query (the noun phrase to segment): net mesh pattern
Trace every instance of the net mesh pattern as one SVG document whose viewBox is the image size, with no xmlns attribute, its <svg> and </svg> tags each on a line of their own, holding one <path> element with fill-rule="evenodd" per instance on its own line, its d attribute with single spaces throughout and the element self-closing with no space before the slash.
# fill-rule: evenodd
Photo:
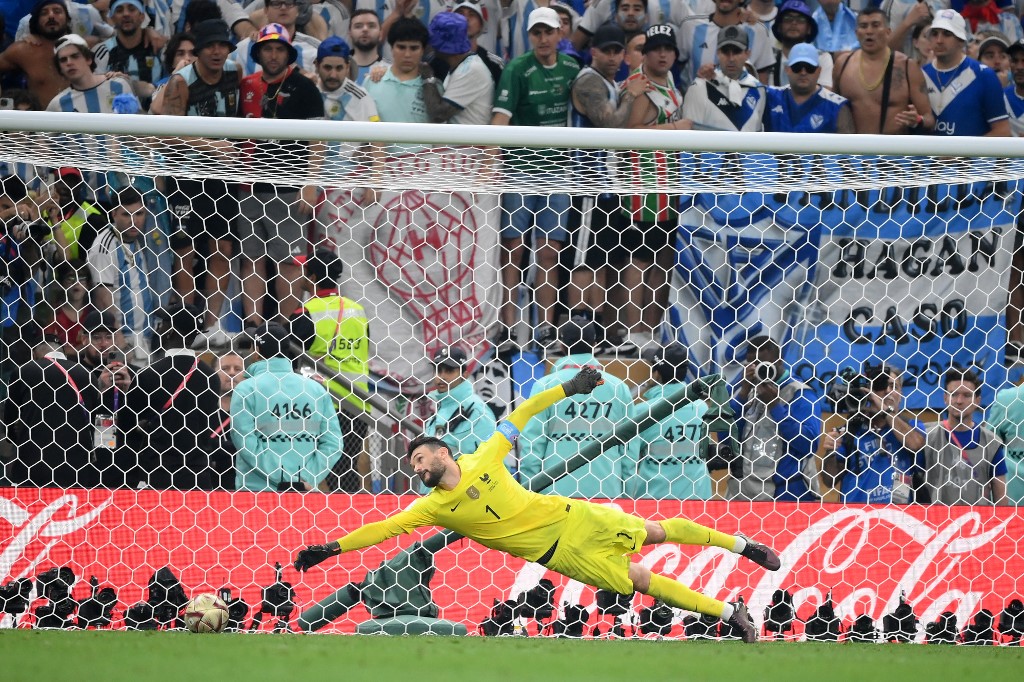
<svg viewBox="0 0 1024 682">
<path fill-rule="evenodd" d="M 643 565 L 723 601 L 745 601 L 763 638 L 1020 642 L 1024 618 L 1011 601 L 1021 593 L 1024 480 L 1024 397 L 1019 397 L 1021 159 L 879 155 L 590 149 L 587 137 L 567 130 L 564 146 L 539 148 L 375 141 L 371 143 L 179 136 L 0 132 L 0 160 L 27 188 L 4 214 L 3 377 L 5 440 L 0 508 L 2 626 L 181 627 L 181 597 L 227 589 L 232 629 L 701 638 L 738 636 L 727 624 L 638 595 L 617 597 L 529 562 L 428 527 L 327 561 L 300 575 L 289 566 L 297 551 L 401 511 L 427 490 L 404 458 L 410 437 L 440 436 L 454 453 L 470 455 L 531 395 L 568 379 L 583 365 L 600 365 L 607 381 L 595 394 L 565 399 L 532 419 L 504 463 L 522 485 L 651 519 L 683 518 L 774 547 L 783 565 L 774 573 L 725 547 L 668 544 L 624 550 Z M 704 381 L 707 400 L 682 399 L 679 391 Z M 973 624 L 982 608 L 994 615 L 995 634 Z M 674 408 L 644 422 L 643 413 L 675 396 Z M 117 590 L 112 609 L 97 601 L 103 585 Z"/>
</svg>

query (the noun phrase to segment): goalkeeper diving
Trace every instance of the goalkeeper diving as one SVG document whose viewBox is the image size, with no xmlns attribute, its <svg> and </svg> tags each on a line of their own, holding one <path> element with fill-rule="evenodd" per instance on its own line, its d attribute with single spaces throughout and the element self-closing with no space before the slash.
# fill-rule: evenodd
<svg viewBox="0 0 1024 682">
<path fill-rule="evenodd" d="M 293 566 L 302 572 L 330 557 L 371 546 L 422 526 L 442 526 L 490 548 L 542 565 L 569 578 L 620 594 L 644 593 L 677 608 L 721 618 L 740 631 L 745 642 L 756 642 L 756 633 L 744 604 L 723 602 L 701 594 L 674 580 L 656 573 L 630 559 L 644 546 L 668 542 L 689 545 L 714 546 L 742 555 L 769 570 L 779 570 L 780 560 L 772 549 L 741 536 L 729 535 L 682 518 L 652 521 L 587 501 L 528 491 L 517 482 L 502 462 L 530 418 L 563 398 L 592 392 L 603 380 L 598 370 L 586 366 L 570 380 L 528 399 L 499 424 L 497 431 L 472 454 L 464 454 L 456 461 L 442 439 L 422 435 L 411 441 L 406 454 L 415 473 L 433 491 L 385 520 L 365 525 L 332 543 L 309 546 L 298 553 Z"/>
</svg>

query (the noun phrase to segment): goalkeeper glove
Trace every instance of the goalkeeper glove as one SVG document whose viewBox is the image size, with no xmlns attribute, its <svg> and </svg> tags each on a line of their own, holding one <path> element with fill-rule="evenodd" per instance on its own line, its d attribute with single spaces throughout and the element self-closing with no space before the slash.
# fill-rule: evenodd
<svg viewBox="0 0 1024 682">
<path fill-rule="evenodd" d="M 337 542 L 327 544 L 311 545 L 299 551 L 293 564 L 294 568 L 300 572 L 305 571 L 327 559 L 341 554 L 341 549 Z"/>
<path fill-rule="evenodd" d="M 593 367 L 583 367 L 573 378 L 561 384 L 566 397 L 578 394 L 589 394 L 598 386 L 604 383 L 601 373 Z"/>
</svg>

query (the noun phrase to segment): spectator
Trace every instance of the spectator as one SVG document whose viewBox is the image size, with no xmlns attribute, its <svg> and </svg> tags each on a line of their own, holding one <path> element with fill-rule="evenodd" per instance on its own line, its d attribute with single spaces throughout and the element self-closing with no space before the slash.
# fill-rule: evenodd
<svg viewBox="0 0 1024 682">
<path fill-rule="evenodd" d="M 627 418 L 632 397 L 626 384 L 609 373 L 603 373 L 604 384 L 596 388 L 592 394 L 575 396 L 550 406 L 532 419 L 523 430 L 520 442 L 520 473 L 524 484 L 543 471 L 548 471 L 576 455 L 587 444 L 607 438 L 618 424 Z M 623 496 L 625 480 L 636 471 L 637 447 L 635 440 L 626 445 L 608 449 L 591 462 L 556 480 L 549 490 L 551 494 L 575 497 L 616 499 Z M 590 320 L 574 317 L 564 324 L 558 335 L 567 355 L 556 361 L 548 374 L 535 382 L 531 391 L 534 396 L 575 376 L 581 367 L 603 368 L 592 352 L 596 338 L 596 330 Z"/>
<path fill-rule="evenodd" d="M 1024 505 L 1024 386 L 1015 386 L 997 392 L 995 400 L 989 410 L 987 425 L 1001 440 L 1005 447 L 1004 464 L 1006 468 L 1005 493 L 1008 504 Z"/>
<path fill-rule="evenodd" d="M 163 62 L 159 58 L 159 51 L 154 43 L 145 41 L 146 36 L 142 26 L 146 18 L 146 11 L 142 0 L 112 0 L 108 16 L 115 27 L 115 35 L 97 45 L 94 51 L 96 72 L 101 74 L 112 72 L 123 74 L 131 79 L 140 99 L 147 100 L 153 95 L 153 86 L 163 78 Z"/>
<path fill-rule="evenodd" d="M 98 310 L 113 313 L 121 321 L 127 342 L 134 346 L 135 359 L 145 364 L 149 358 L 151 328 L 150 317 L 158 306 L 158 301 L 149 283 L 149 272 L 142 238 L 147 216 L 142 197 L 135 188 L 127 187 L 118 194 L 118 204 L 111 212 L 111 224 L 100 232 L 88 253 L 87 260 L 96 285 L 92 293 L 93 302 Z"/>
<path fill-rule="evenodd" d="M 712 497 L 712 484 L 706 461 L 706 455 L 710 444 L 707 427 L 703 418 L 709 409 L 705 401 L 696 401 L 679 407 L 670 415 L 639 434 L 639 451 L 636 471 L 625 482 L 625 496 L 632 499 L 649 499 L 706 500 Z M 668 395 L 673 395 L 686 386 L 689 367 L 686 349 L 680 343 L 673 343 L 646 356 L 652 367 L 652 385 L 643 392 L 642 401 L 633 407 L 633 414 L 646 414 L 650 407 Z"/>
<path fill-rule="evenodd" d="M 1005 103 L 1001 97 L 1002 87 L 995 72 L 965 55 L 967 39 L 966 23 L 961 15 L 952 10 L 943 10 L 936 15 L 930 27 L 933 58 L 923 69 L 929 99 L 936 121 L 932 134 L 952 136 L 1009 136 L 1010 132 Z"/>
<path fill-rule="evenodd" d="M 1004 101 L 1008 115 L 1012 135 L 1016 137 L 1024 136 L 1024 41 L 1018 41 L 1009 47 L 1008 52 L 1010 63 L 1011 83 L 1004 91 Z M 1011 325 L 1007 322 L 1014 340 L 1019 346 L 1024 339 L 1020 338 L 1020 330 L 1014 328 L 1018 325 Z M 1017 301 L 1018 305 L 1024 304 L 1024 301 Z"/>
<path fill-rule="evenodd" d="M 295 28 L 297 32 L 302 33 L 319 41 L 325 40 L 329 36 L 327 20 L 332 16 L 330 11 L 326 11 L 327 16 L 313 10 L 314 0 L 295 0 L 298 11 Z M 265 0 L 254 0 L 250 3 L 247 3 L 246 8 L 250 15 L 250 19 L 262 27 L 271 22 L 267 17 Z M 334 12 L 334 17 L 339 17 L 338 9 L 333 5 L 329 5 Z M 343 22 L 341 27 L 347 32 L 347 23 Z"/>
<path fill-rule="evenodd" d="M 55 111 L 85 113 L 116 113 L 119 106 L 127 105 L 137 112 L 140 106 L 128 79 L 110 73 L 110 77 L 95 73 L 96 63 L 92 52 L 83 38 L 73 33 L 57 41 L 53 59 L 61 73 L 71 85 L 56 95 L 49 103 L 46 111 Z M 95 139 L 74 136 L 69 138 L 58 138 L 57 144 L 74 144 L 85 147 L 91 155 L 102 158 L 110 153 L 108 149 L 116 143 L 113 137 L 100 136 Z M 84 175 L 93 192 L 102 201 L 108 198 L 108 183 L 105 173 L 90 171 Z"/>
<path fill-rule="evenodd" d="M 782 86 L 789 83 L 785 68 L 791 50 L 794 45 L 802 43 L 814 44 L 819 31 L 818 24 L 807 5 L 801 0 L 786 0 L 779 11 L 778 17 L 771 29 L 779 44 L 779 49 L 775 50 L 775 58 L 767 85 Z M 820 51 L 818 58 L 820 73 L 817 81 L 826 88 L 832 88 L 833 59 L 829 51 Z"/>
<path fill-rule="evenodd" d="M 821 86 L 817 80 L 820 70 L 818 50 L 811 44 L 797 44 L 790 50 L 786 68 L 788 85 L 784 87 L 768 87 L 764 118 L 764 130 L 772 132 L 854 133 L 852 113 L 847 99 Z"/>
<path fill-rule="evenodd" d="M 645 32 L 639 32 L 631 35 L 627 33 L 627 38 L 626 49 L 624 59 L 624 67 L 627 72 L 626 77 L 641 67 L 643 63 L 643 48 L 646 40 L 646 36 Z M 625 80 L 625 77 L 621 78 L 616 77 L 616 81 Z"/>
<path fill-rule="evenodd" d="M 383 73 L 378 81 L 373 76 L 365 82 L 365 87 L 375 102 L 383 122 L 408 122 L 425 123 L 429 121 L 423 97 L 423 80 L 420 67 L 429 37 L 428 28 L 415 19 L 403 18 L 393 23 L 387 39 L 391 46 L 393 63 Z M 390 155 L 411 153 L 423 147 L 392 144 L 387 148 Z"/>
<path fill-rule="evenodd" d="M 826 481 L 839 490 L 841 501 L 846 503 L 901 504 L 926 501 L 927 491 L 922 488 L 922 450 L 926 444 L 923 429 L 916 421 L 905 420 L 900 413 L 903 381 L 900 371 L 888 365 L 874 366 L 865 363 L 863 376 L 870 385 L 865 387 L 851 387 L 851 394 L 856 397 L 858 406 L 853 413 L 843 415 L 847 421 L 842 431 L 834 427 L 824 438 L 825 450 L 824 472 Z"/>
<path fill-rule="evenodd" d="M 40 261 L 40 240 L 45 239 L 49 230 L 48 226 L 40 222 L 35 204 L 29 199 L 24 181 L 19 176 L 10 175 L 0 178 L 0 396 L 2 396 L 10 375 L 30 358 L 30 348 L 24 343 L 23 330 L 32 317 L 32 307 L 35 303 L 37 288 L 33 273 L 34 265 Z"/>
<path fill-rule="evenodd" d="M 977 55 L 967 54 L 977 59 L 982 64 L 993 70 L 997 75 L 1003 88 L 1007 87 L 1010 83 L 1009 58 L 1009 41 L 1000 33 L 993 31 L 975 35 L 972 45 L 977 51 Z"/>
<path fill-rule="evenodd" d="M 771 32 L 779 15 L 780 9 L 773 0 L 750 0 L 747 4 L 747 8 L 754 18 L 761 23 Z"/>
<path fill-rule="evenodd" d="M 299 5 L 297 0 L 269 0 L 265 11 L 266 23 L 261 29 L 275 24 L 283 26 L 290 37 L 290 43 L 295 56 L 294 61 L 303 72 L 311 74 L 315 72 L 315 59 L 320 41 L 298 30 L 296 25 L 299 14 Z M 262 66 L 256 58 L 258 53 L 252 47 L 257 43 L 251 36 L 239 41 L 231 58 L 236 62 L 239 72 L 245 77 L 261 71 Z"/>
<path fill-rule="evenodd" d="M 943 381 L 946 418 L 928 427 L 924 451 L 925 483 L 933 502 L 951 505 L 1007 505 L 1006 490 L 1007 469 L 1004 446 L 990 429 L 975 423 L 974 416 L 980 409 L 979 401 L 981 382 L 973 371 L 952 367 L 944 374 Z"/>
<path fill-rule="evenodd" d="M 319 48 L 316 65 L 320 91 L 322 96 L 326 119 L 336 120 L 376 122 L 380 120 L 375 103 L 366 90 L 351 79 L 351 51 L 349 45 L 342 38 L 333 36 L 322 42 Z M 341 145 L 328 143 L 331 156 L 342 153 Z"/>
<path fill-rule="evenodd" d="M 362 8 L 376 8 L 381 21 L 381 39 L 387 42 L 393 49 L 394 44 L 390 37 L 390 31 L 396 24 L 404 19 L 419 21 L 425 28 L 437 14 L 450 11 L 451 5 L 447 0 L 429 0 L 425 2 L 418 0 L 356 0 L 356 6 Z"/>
<path fill-rule="evenodd" d="M 479 57 L 490 72 L 495 88 L 498 84 L 505 64 L 501 57 L 494 53 L 495 45 L 495 38 L 487 29 L 482 7 L 479 0 L 459 0 L 454 6 L 452 11 L 464 17 L 468 21 L 467 33 L 471 46 L 471 51 Z M 447 67 L 447 63 L 442 60 L 434 59 L 431 63 L 436 77 L 444 79 L 448 73 L 442 67 Z M 481 42 L 481 35 L 487 33 L 485 39 Z"/>
<path fill-rule="evenodd" d="M 78 363 L 91 373 L 98 373 L 104 364 L 106 355 L 113 350 L 119 350 L 123 355 L 125 344 L 124 336 L 116 318 L 112 313 L 93 310 L 82 320 L 82 328 L 77 345 L 78 351 Z"/>
<path fill-rule="evenodd" d="M 812 501 L 817 499 L 819 490 L 815 455 L 822 429 L 819 404 L 812 390 L 793 376 L 782 359 L 780 346 L 768 336 L 757 336 L 748 341 L 743 373 L 733 397 L 732 406 L 738 418 L 738 425 L 740 451 L 731 464 L 728 485 L 728 499 L 794 501 Z"/>
<path fill-rule="evenodd" d="M 831 53 L 845 52 L 857 49 L 859 44 L 856 34 L 856 15 L 850 8 L 848 3 L 843 0 L 819 0 L 818 7 L 813 11 L 812 16 L 818 27 L 818 33 L 814 42 L 817 49 Z"/>
<path fill-rule="evenodd" d="M 165 356 L 138 372 L 126 404 L 137 416 L 141 429 L 139 448 L 140 479 L 137 483 L 158 489 L 209 489 L 211 482 L 208 467 L 209 434 L 216 428 L 220 394 L 220 380 L 214 370 L 193 351 L 189 350 L 200 330 L 203 315 L 197 307 L 177 302 L 156 312 L 156 338 Z"/>
<path fill-rule="evenodd" d="M 90 462 L 93 434 L 92 412 L 96 403 L 95 393 L 91 388 L 88 371 L 69 360 L 59 351 L 53 350 L 44 357 L 26 362 L 19 370 L 9 387 L 3 411 L 3 421 L 9 441 L 8 452 L 7 478 L 16 486 L 89 487 L 97 482 Z M 10 461 L 11 451 L 15 457 Z"/>
<path fill-rule="evenodd" d="M 328 391 L 317 381 L 294 372 L 287 354 L 288 332 L 277 323 L 258 327 L 254 336 L 255 348 L 260 359 L 249 366 L 246 379 L 239 384 L 231 398 L 231 437 L 236 450 L 236 486 L 238 490 L 261 491 L 315 491 L 330 492 L 328 477 L 342 453 L 342 436 L 335 407 Z"/>
<path fill-rule="evenodd" d="M 627 196 L 625 211 L 630 224 L 622 235 L 622 245 L 630 255 L 630 261 L 622 273 L 622 282 L 628 293 L 628 301 L 624 311 L 627 339 L 640 353 L 655 344 L 654 333 L 660 325 L 668 302 L 670 273 L 676 254 L 673 237 L 678 227 L 678 200 L 664 193 Z M 645 95 L 634 100 L 627 127 L 666 130 L 691 129 L 691 122 L 682 117 L 683 95 L 676 85 L 671 69 L 678 56 L 677 39 L 671 25 L 651 26 L 647 31 L 643 49 L 644 59 L 641 69 L 630 76 L 630 80 L 644 76 L 650 83 Z M 663 177 L 673 177 L 675 165 L 666 153 L 654 151 L 629 151 L 627 157 L 632 172 L 644 175 L 656 173 Z"/>
<path fill-rule="evenodd" d="M 495 413 L 475 391 L 467 371 L 468 359 L 464 349 L 457 347 L 442 348 L 435 352 L 432 358 L 435 374 L 432 390 L 426 395 L 437 404 L 435 412 L 424 424 L 423 434 L 443 439 L 455 459 L 462 454 L 475 452 L 478 447 L 493 434 L 496 428 Z M 421 493 L 427 491 L 421 484 Z"/>
<path fill-rule="evenodd" d="M 501 270 L 503 294 L 499 320 L 502 324 L 492 342 L 498 350 L 509 350 L 512 345 L 512 328 L 517 324 L 513 292 L 519 284 L 521 273 L 520 265 L 526 253 L 526 234 L 533 232 L 537 278 L 534 294 L 538 324 L 534 334 L 535 341 L 544 348 L 555 342 L 556 333 L 553 325 L 559 273 L 557 268 L 560 250 L 567 237 L 565 226 L 570 202 L 568 194 L 529 194 L 507 193 L 502 196 L 502 253 Z M 559 53 L 556 48 L 561 24 L 557 12 L 542 6 L 529 14 L 528 27 L 531 50 L 511 61 L 503 72 L 493 110 L 492 125 L 545 126 L 566 126 L 568 118 L 570 86 L 579 71 L 579 66 L 572 58 Z M 505 171 L 521 184 L 534 184 L 540 182 L 564 182 L 565 160 L 557 151 L 507 151 L 504 160 Z"/>
<path fill-rule="evenodd" d="M 665 12 L 666 5 L 656 0 L 596 0 L 589 3 L 573 34 L 573 42 L 577 49 L 582 51 L 589 46 L 593 36 L 601 26 L 612 23 L 618 26 L 628 35 L 644 32 L 650 25 L 661 24 L 670 24 L 677 27 L 696 10 L 693 5 L 697 5 L 698 13 L 706 14 L 714 9 L 710 0 L 687 1 L 671 3 L 668 16 Z"/>
<path fill-rule="evenodd" d="M 156 88 L 151 100 L 149 110 L 150 114 L 160 115 L 164 113 L 163 106 L 163 97 L 166 90 L 165 86 L 172 74 L 196 62 L 195 49 L 195 37 L 190 33 L 181 32 L 173 35 L 166 46 L 163 65 L 165 77 L 156 83 Z M 183 212 L 187 214 L 188 205 L 170 208 L 172 213 Z"/>
<path fill-rule="evenodd" d="M 622 288 L 618 281 L 618 273 L 627 260 L 627 254 L 621 243 L 621 234 L 625 224 L 620 197 L 612 192 L 595 196 L 573 195 L 568 228 L 573 237 L 575 252 L 567 300 L 572 315 L 582 315 L 594 320 L 599 328 L 597 354 L 612 353 L 625 357 L 636 353 L 636 348 L 618 334 L 619 312 L 624 304 Z M 614 80 L 624 59 L 626 36 L 617 24 L 608 24 L 597 29 L 590 41 L 591 66 L 582 69 L 572 84 L 571 95 L 570 123 L 577 128 L 607 127 L 616 128 L 625 127 L 635 100 L 644 95 L 649 86 L 647 78 L 641 74 L 627 82 L 621 93 Z M 579 151 L 574 168 L 587 182 L 598 182 L 602 177 L 609 183 L 614 183 L 609 151 L 592 149 Z"/>
<path fill-rule="evenodd" d="M 688 17 L 681 23 L 678 39 L 679 59 L 683 66 L 680 74 L 685 85 L 692 83 L 698 75 L 698 71 L 702 66 L 715 64 L 719 32 L 726 27 L 735 26 L 746 33 L 751 62 L 762 82 L 766 82 L 773 63 L 771 39 L 765 26 L 761 23 L 749 24 L 744 22 L 744 3 L 740 0 L 714 0 L 715 10 L 710 16 L 696 15 Z"/>
<path fill-rule="evenodd" d="M 861 48 L 837 57 L 834 73 L 834 91 L 850 100 L 856 133 L 897 134 L 931 131 L 934 127 L 934 120 L 924 86 L 924 78 L 919 65 L 904 54 L 889 47 L 891 32 L 886 14 L 876 7 L 869 7 L 858 13 L 856 34 Z"/>
<path fill-rule="evenodd" d="M 926 26 L 930 24 L 934 16 L 943 9 L 949 6 L 944 0 L 883 0 L 878 6 L 887 19 L 887 25 L 892 29 L 891 34 L 887 39 L 887 43 L 893 51 L 911 54 L 913 49 L 912 36 L 914 30 L 919 26 Z"/>
<path fill-rule="evenodd" d="M 93 287 L 93 282 L 87 262 L 79 260 L 60 263 L 55 270 L 55 282 L 58 286 L 53 306 L 54 310 L 54 319 L 44 330 L 44 335 L 56 337 L 65 355 L 71 357 L 75 355 L 77 345 L 83 330 L 82 323 L 93 310 L 89 295 Z"/>
<path fill-rule="evenodd" d="M 1012 2 L 1002 5 L 996 0 L 966 0 L 958 11 L 966 21 L 968 33 L 977 35 L 992 32 L 997 32 L 1007 38 L 1007 42 L 1024 39 L 1024 32 L 1019 15 Z"/>
<path fill-rule="evenodd" d="M 70 32 L 84 37 L 91 48 L 99 42 L 114 36 L 114 29 L 105 20 L 98 9 L 92 3 L 74 2 L 65 2 L 68 11 Z M 31 34 L 31 15 L 21 17 L 17 27 L 16 39 L 24 39 Z"/>
<path fill-rule="evenodd" d="M 195 298 L 194 260 L 197 253 L 204 254 L 206 275 L 206 327 L 194 341 L 202 348 L 227 345 L 231 338 L 220 319 L 225 306 L 230 278 L 229 261 L 236 236 L 233 223 L 240 210 L 234 186 L 220 179 L 189 180 L 177 179 L 168 202 L 180 222 L 172 236 L 171 244 L 176 254 L 174 289 L 190 304 Z M 227 26 L 222 20 L 205 20 L 194 26 L 196 61 L 173 74 L 165 87 L 162 106 L 165 115 L 192 116 L 235 117 L 238 112 L 240 75 L 235 63 L 227 59 L 233 45 Z M 234 159 L 234 145 L 229 141 L 192 141 L 224 155 L 226 159 Z"/>
<path fill-rule="evenodd" d="M 95 240 L 96 236 L 107 224 L 107 218 L 100 208 L 88 199 L 89 188 L 84 181 L 80 170 L 70 167 L 57 168 L 55 181 L 51 186 L 49 196 L 45 197 L 41 204 L 41 211 L 52 228 L 52 238 L 57 248 L 55 260 L 83 259 Z"/>
<path fill-rule="evenodd" d="M 375 10 L 371 9 L 356 9 L 353 13 L 350 21 L 349 36 L 353 50 L 352 58 L 353 70 L 351 77 L 356 84 L 363 86 L 366 77 L 372 68 L 382 63 L 380 52 L 381 34 L 380 20 Z"/>
<path fill-rule="evenodd" d="M 423 85 L 423 99 L 430 121 L 436 123 L 450 122 L 456 124 L 489 125 L 494 96 L 494 82 L 484 61 L 473 51 L 468 35 L 468 22 L 462 15 L 454 13 L 441 13 L 432 18 L 430 26 L 430 44 L 434 51 L 436 59 L 444 61 L 448 69 L 441 87 L 429 64 L 421 64 L 421 74 L 424 78 Z"/>
<path fill-rule="evenodd" d="M 130 409 L 125 409 L 126 398 L 134 380 L 135 371 L 128 362 L 125 354 L 117 349 L 111 349 L 102 356 L 102 364 L 93 376 L 97 392 L 97 403 L 94 413 L 94 441 L 92 445 L 92 461 L 97 470 L 99 484 L 108 488 L 130 487 L 140 479 L 135 443 L 129 443 L 127 435 L 136 425 L 134 415 Z"/>
<path fill-rule="evenodd" d="M 553 13 L 552 5 L 556 4 L 556 0 L 500 0 L 502 7 L 500 11 L 504 19 L 502 32 L 504 52 L 503 56 L 509 62 L 525 54 L 534 48 L 530 35 L 531 25 L 530 16 L 538 9 L 551 9 Z M 561 22 L 556 12 L 555 17 L 559 22 L 554 39 L 556 48 L 561 39 Z"/>
<path fill-rule="evenodd" d="M 560 23 L 559 37 L 557 48 L 559 52 L 571 57 L 576 60 L 580 67 L 584 66 L 584 60 L 582 56 L 576 49 L 570 39 L 573 34 L 574 26 L 578 22 L 579 16 L 575 11 L 561 0 L 553 0 L 549 5 L 550 9 L 554 10 L 558 16 Z"/>
<path fill-rule="evenodd" d="M 931 61 L 932 57 L 931 41 L 929 24 L 915 25 L 912 40 L 913 48 L 909 55 L 919 66 L 923 66 Z"/>
<path fill-rule="evenodd" d="M 0 75 L 18 70 L 24 73 L 27 79 L 27 88 L 41 102 L 49 102 L 66 86 L 67 82 L 54 63 L 53 55 L 56 41 L 70 33 L 70 18 L 65 0 L 40 0 L 32 10 L 29 19 L 30 38 L 19 39 L 0 54 Z"/>
<path fill-rule="evenodd" d="M 230 407 L 234 390 L 245 377 L 245 367 L 242 355 L 232 350 L 228 350 L 217 357 L 217 374 L 220 380 L 221 393 L 220 398 L 220 408 L 214 421 L 218 424 L 210 435 L 211 445 L 209 449 L 210 464 L 213 488 L 223 490 L 234 490 L 236 485 L 236 476 L 235 459 L 236 449 L 232 441 Z"/>
<path fill-rule="evenodd" d="M 268 317 L 261 307 L 267 295 L 268 262 L 277 266 L 276 297 L 283 318 L 300 306 L 301 266 L 295 263 L 295 257 L 305 255 L 309 249 L 304 230 L 317 199 L 317 188 L 310 185 L 301 188 L 256 182 L 249 193 L 241 194 L 239 229 L 244 313 L 249 326 L 258 326 Z M 260 71 L 242 79 L 240 88 L 241 102 L 239 114 L 247 118 L 303 120 L 324 118 L 323 99 L 315 84 L 300 72 L 296 64 L 297 54 L 283 25 L 271 23 L 262 28 L 257 39 L 251 43 L 252 59 L 261 66 Z M 254 169 L 278 167 L 285 159 L 308 162 L 310 175 L 318 173 L 321 155 L 318 142 L 251 140 L 249 161 Z"/>
<path fill-rule="evenodd" d="M 340 294 L 338 283 L 343 273 L 342 261 L 335 252 L 319 248 L 305 263 L 305 283 L 311 296 L 302 307 L 293 314 L 291 320 L 292 333 L 307 352 L 339 376 L 346 379 L 362 392 L 368 394 L 370 330 L 365 311 L 359 303 Z M 331 487 L 346 492 L 359 492 L 362 483 L 356 468 L 358 460 L 364 450 L 364 442 L 368 432 L 366 421 L 361 415 L 369 410 L 368 405 L 345 385 L 328 377 L 327 385 L 333 396 L 350 404 L 338 414 L 345 439 L 344 450 L 334 470 L 337 480 Z"/>
<path fill-rule="evenodd" d="M 687 93 L 683 103 L 682 116 L 694 125 L 704 129 L 746 132 L 758 132 L 762 130 L 766 96 L 764 87 L 759 80 L 746 71 L 746 66 L 750 53 L 747 32 L 740 26 L 727 26 L 718 31 L 716 59 L 718 65 L 711 78 L 698 77 Z M 789 27 L 788 17 L 799 13 L 790 9 L 783 12 L 784 26 Z"/>
</svg>

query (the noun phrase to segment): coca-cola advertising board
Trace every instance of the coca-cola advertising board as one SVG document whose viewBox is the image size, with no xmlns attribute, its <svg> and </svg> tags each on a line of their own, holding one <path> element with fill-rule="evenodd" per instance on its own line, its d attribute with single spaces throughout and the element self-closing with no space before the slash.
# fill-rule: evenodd
<svg viewBox="0 0 1024 682">
<path fill-rule="evenodd" d="M 741 532 L 774 547 L 781 555 L 782 570 L 772 573 L 721 549 L 666 544 L 646 548 L 638 557 L 645 565 L 719 599 L 745 598 L 757 625 L 776 588 L 790 590 L 799 616 L 807 618 L 831 589 L 838 615 L 848 622 L 864 612 L 880 620 L 905 594 L 923 623 L 933 621 L 942 611 L 953 611 L 962 625 L 983 606 L 998 614 L 1009 598 L 1024 594 L 1024 559 L 1019 538 L 1024 537 L 1024 513 L 1013 507 L 878 506 L 618 500 L 606 503 L 650 519 L 682 516 L 729 533 Z M 0 582 L 35 575 L 51 566 L 71 566 L 80 580 L 74 596 L 84 598 L 90 574 L 117 588 L 122 606 L 144 600 L 147 582 L 155 570 L 170 565 L 191 594 L 230 586 L 250 604 L 260 603 L 260 588 L 274 582 L 274 562 L 288 563 L 302 545 L 335 539 L 366 522 L 376 521 L 408 505 L 412 497 L 357 495 L 32 489 L 0 489 Z M 513 598 L 546 576 L 557 585 L 556 601 L 594 605 L 593 590 L 534 565 L 462 540 L 436 553 L 432 592 L 444 618 L 464 622 L 472 631 L 487 616 L 494 601 Z M 287 567 L 284 578 L 296 586 L 299 610 L 363 575 L 407 545 L 436 531 L 431 528 L 330 560 L 302 575 Z M 327 629 L 349 633 L 369 614 L 359 605 Z"/>
</svg>

